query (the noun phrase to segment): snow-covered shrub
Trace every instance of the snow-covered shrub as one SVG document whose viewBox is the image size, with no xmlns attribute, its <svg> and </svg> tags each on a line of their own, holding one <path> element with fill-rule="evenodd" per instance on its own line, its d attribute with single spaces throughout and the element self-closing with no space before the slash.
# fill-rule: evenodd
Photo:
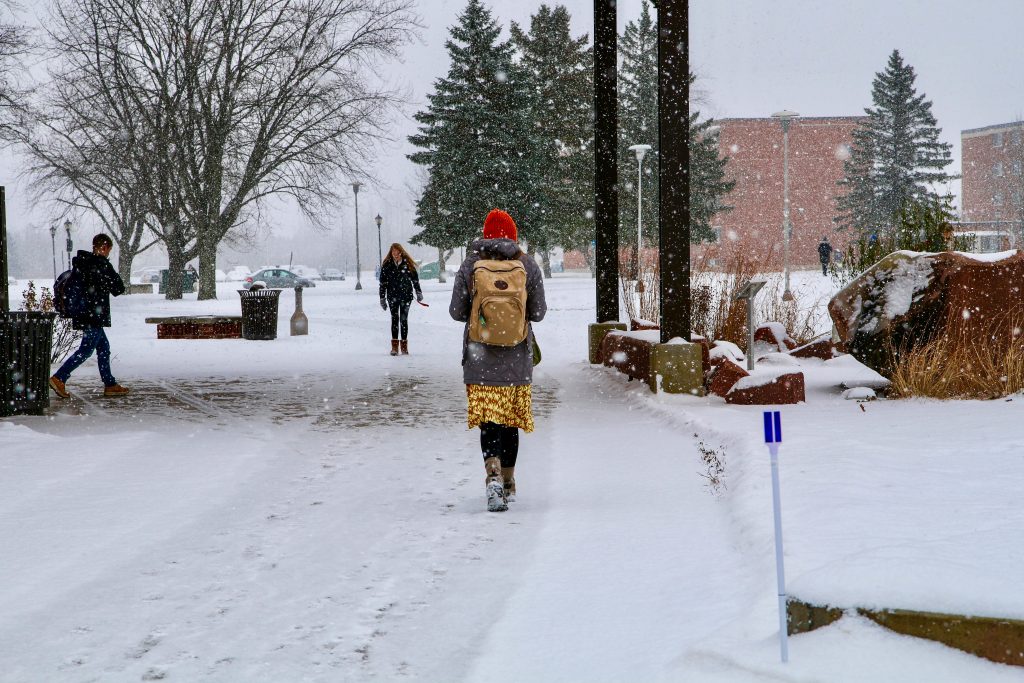
<svg viewBox="0 0 1024 683">
<path fill-rule="evenodd" d="M 79 343 L 81 336 L 81 332 L 74 330 L 70 319 L 57 316 L 54 323 L 51 353 L 51 365 L 59 362 L 66 358 Z M 30 280 L 27 285 L 27 289 L 22 292 L 22 301 L 21 310 L 29 311 L 54 312 L 54 307 L 52 294 L 49 289 L 44 287 L 37 293 L 34 281 Z"/>
</svg>

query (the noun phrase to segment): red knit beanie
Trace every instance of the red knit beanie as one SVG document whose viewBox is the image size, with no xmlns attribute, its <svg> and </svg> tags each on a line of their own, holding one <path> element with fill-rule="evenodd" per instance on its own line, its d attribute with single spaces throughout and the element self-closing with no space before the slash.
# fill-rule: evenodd
<svg viewBox="0 0 1024 683">
<path fill-rule="evenodd" d="M 506 238 L 517 242 L 517 227 L 514 221 L 510 215 L 504 211 L 497 209 L 492 209 L 484 220 L 483 236 L 488 239 L 501 238 Z"/>
</svg>

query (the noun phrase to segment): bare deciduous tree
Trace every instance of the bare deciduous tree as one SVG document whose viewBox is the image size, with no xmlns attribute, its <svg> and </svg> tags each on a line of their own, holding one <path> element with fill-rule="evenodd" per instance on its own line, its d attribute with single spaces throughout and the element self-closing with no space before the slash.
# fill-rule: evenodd
<svg viewBox="0 0 1024 683">
<path fill-rule="evenodd" d="M 313 221 L 336 200 L 337 177 L 362 175 L 371 146 L 383 135 L 386 115 L 397 99 L 391 91 L 371 84 L 370 68 L 379 58 L 394 57 L 415 28 L 410 0 L 56 0 L 50 38 L 65 60 L 55 80 L 95 114 L 97 135 L 115 134 L 110 144 L 132 159 L 122 166 L 133 175 L 153 227 L 169 253 L 169 298 L 180 297 L 180 274 L 189 258 L 200 258 L 200 298 L 215 298 L 216 246 L 271 196 L 289 195 Z"/>
</svg>

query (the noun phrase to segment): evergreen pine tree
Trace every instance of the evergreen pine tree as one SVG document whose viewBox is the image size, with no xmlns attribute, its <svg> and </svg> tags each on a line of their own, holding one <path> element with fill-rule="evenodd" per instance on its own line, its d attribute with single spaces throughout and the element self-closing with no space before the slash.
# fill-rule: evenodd
<svg viewBox="0 0 1024 683">
<path fill-rule="evenodd" d="M 417 204 L 416 224 L 423 229 L 411 241 L 447 249 L 463 246 L 479 235 L 484 217 L 492 208 L 503 208 L 516 218 L 521 238 L 529 240 L 534 229 L 540 188 L 538 180 L 538 148 L 531 116 L 533 105 L 527 76 L 514 61 L 511 41 L 499 41 L 501 28 L 479 0 L 470 0 L 445 44 L 451 60 L 447 76 L 437 80 L 427 109 L 415 115 L 420 131 L 408 139 L 420 150 L 409 155 L 410 160 L 427 168 L 429 179 Z"/>
<path fill-rule="evenodd" d="M 619 40 L 621 63 L 618 80 L 619 88 L 619 192 L 620 246 L 635 245 L 637 232 L 637 161 L 634 153 L 628 149 L 631 145 L 644 144 L 652 146 L 643 160 L 642 217 L 645 238 L 648 244 L 654 241 L 657 229 L 659 198 L 658 165 L 658 77 L 657 26 L 651 14 L 650 4 L 645 0 L 641 3 L 641 14 L 637 20 L 629 22 Z"/>
<path fill-rule="evenodd" d="M 538 249 L 543 251 L 555 246 L 567 248 L 585 248 L 593 238 L 593 110 L 592 51 L 588 48 L 589 36 L 572 37 L 570 30 L 570 14 L 565 7 L 542 4 L 531 20 L 528 33 L 515 23 L 511 24 L 511 35 L 520 55 L 520 65 L 528 75 L 534 107 L 531 116 L 539 156 L 538 179 L 544 192 L 537 195 L 540 203 L 531 235 Z"/>
<path fill-rule="evenodd" d="M 898 50 L 893 50 L 885 71 L 876 74 L 872 88 L 873 107 L 865 109 L 868 121 L 854 130 L 850 157 L 844 163 L 844 177 L 838 184 L 847 191 L 837 199 L 838 214 L 836 220 L 840 227 L 852 229 L 863 235 L 891 233 L 900 220 L 901 214 L 909 204 L 940 198 L 929 186 L 956 178 L 943 170 L 951 163 L 951 145 L 939 141 L 940 129 L 931 111 L 932 103 L 916 93 L 914 85 L 916 75 L 912 66 L 904 62 Z"/>
<path fill-rule="evenodd" d="M 629 146 L 636 144 L 648 144 L 652 147 L 643 160 L 642 212 L 645 244 L 656 244 L 658 239 L 659 194 L 658 169 L 659 149 L 658 102 L 657 25 L 651 16 L 649 3 L 644 0 L 639 20 L 628 23 L 620 40 L 622 56 L 619 99 L 619 175 L 620 239 L 623 245 L 635 245 L 637 206 L 637 160 Z M 700 111 L 690 113 L 689 131 L 690 161 L 691 242 L 713 241 L 712 221 L 715 213 L 730 209 L 723 200 L 736 184 L 725 179 L 725 168 L 729 157 L 719 157 L 717 131 L 713 130 L 714 119 L 700 120 Z M 688 85 L 692 86 L 695 78 L 691 72 Z"/>
</svg>

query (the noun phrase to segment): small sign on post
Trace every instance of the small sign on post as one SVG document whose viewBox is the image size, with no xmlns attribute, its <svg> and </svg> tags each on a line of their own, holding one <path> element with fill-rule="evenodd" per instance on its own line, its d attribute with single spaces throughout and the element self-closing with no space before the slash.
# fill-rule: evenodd
<svg viewBox="0 0 1024 683">
<path fill-rule="evenodd" d="M 753 316 L 753 301 L 755 296 L 766 283 L 764 280 L 748 280 L 733 297 L 735 301 L 746 300 L 748 341 L 747 348 L 747 370 L 753 370 L 754 366 L 754 356 L 753 343 L 754 339 Z"/>
<path fill-rule="evenodd" d="M 778 450 L 782 441 L 781 418 L 779 411 L 763 411 L 765 442 L 771 455 L 771 466 L 775 544 L 777 575 L 777 585 L 779 612 L 781 662 L 788 662 L 788 627 L 784 567 L 779 476 L 778 471 Z"/>
</svg>

